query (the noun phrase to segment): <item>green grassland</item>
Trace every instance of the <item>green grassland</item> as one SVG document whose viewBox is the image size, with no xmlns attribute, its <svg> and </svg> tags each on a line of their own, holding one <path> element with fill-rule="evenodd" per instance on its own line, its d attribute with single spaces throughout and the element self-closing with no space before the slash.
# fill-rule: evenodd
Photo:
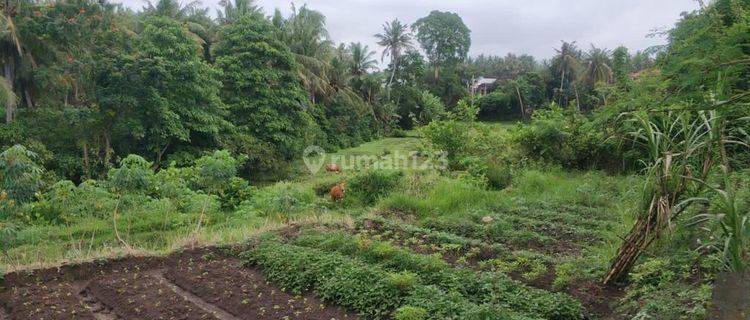
<svg viewBox="0 0 750 320">
<path fill-rule="evenodd" d="M 62 224 L 34 225 L 21 228 L 2 256 L 2 268 L 8 271 L 134 254 L 164 254 L 189 247 L 213 244 L 246 244 L 239 256 L 266 272 L 271 280 L 294 292 L 312 290 L 325 299 L 374 319 L 394 314 L 396 319 L 408 319 L 412 315 L 428 314 L 427 319 L 582 319 L 586 317 L 612 317 L 618 304 L 625 314 L 635 312 L 658 291 L 645 289 L 630 297 L 624 290 L 601 296 L 599 281 L 631 223 L 642 181 L 639 176 L 613 176 L 598 172 L 573 172 L 549 167 L 527 168 L 516 172 L 510 185 L 502 189 L 491 189 L 468 173 L 408 168 L 373 170 L 373 164 L 347 169 L 340 173 L 321 171 L 314 174 L 307 172 L 304 163 L 297 162 L 299 175 L 290 180 L 250 188 L 249 198 L 231 209 L 222 208 L 222 199 L 200 193 L 165 197 L 130 194 L 117 199 L 95 194 L 98 188 L 74 189 L 83 195 L 82 209 L 95 212 L 81 217 L 73 215 Z M 365 156 L 384 157 L 397 152 L 407 153 L 428 148 L 415 131 L 404 137 L 382 139 L 327 155 L 348 157 Z M 339 182 L 347 182 L 346 200 L 336 204 L 327 197 L 329 188 Z M 503 135 L 513 124 L 479 124 Z M 691 283 L 680 287 L 680 275 L 673 275 L 674 288 L 707 291 Z M 697 307 L 703 302 L 677 300 L 680 306 Z M 301 274 L 294 270 L 304 263 L 312 266 Z M 116 238 L 115 219 L 121 239 Z"/>
</svg>

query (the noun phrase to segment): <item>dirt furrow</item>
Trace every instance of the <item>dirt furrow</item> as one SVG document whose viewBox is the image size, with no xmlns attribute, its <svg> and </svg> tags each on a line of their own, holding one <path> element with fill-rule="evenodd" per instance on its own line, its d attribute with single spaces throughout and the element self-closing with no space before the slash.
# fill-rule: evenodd
<svg viewBox="0 0 750 320">
<path fill-rule="evenodd" d="M 196 305 L 208 313 L 220 320 L 242 320 L 214 305 L 205 301 L 199 297 L 181 288 L 166 278 L 161 270 L 154 270 L 151 274 L 158 279 L 163 280 L 166 285 L 169 286 L 172 291 L 186 300 Z"/>
</svg>

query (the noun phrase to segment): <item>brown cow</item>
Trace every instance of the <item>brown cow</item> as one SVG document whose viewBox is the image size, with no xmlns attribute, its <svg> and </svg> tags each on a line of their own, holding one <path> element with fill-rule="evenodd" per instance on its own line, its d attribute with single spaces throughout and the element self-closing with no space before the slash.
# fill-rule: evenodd
<svg viewBox="0 0 750 320">
<path fill-rule="evenodd" d="M 341 173 L 341 168 L 338 164 L 332 163 L 328 164 L 326 164 L 325 167 L 326 171 L 330 172 L 334 172 Z"/>
<path fill-rule="evenodd" d="M 343 182 L 338 184 L 331 188 L 330 192 L 331 200 L 334 202 L 341 201 L 344 199 L 345 193 L 345 182 L 344 184 Z"/>
</svg>

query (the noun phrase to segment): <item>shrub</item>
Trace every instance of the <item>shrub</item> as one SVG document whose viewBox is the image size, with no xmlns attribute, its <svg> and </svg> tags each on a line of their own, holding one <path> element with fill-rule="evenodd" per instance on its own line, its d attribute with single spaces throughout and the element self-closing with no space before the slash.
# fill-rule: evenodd
<svg viewBox="0 0 750 320">
<path fill-rule="evenodd" d="M 514 98 L 502 91 L 495 91 L 481 97 L 478 104 L 479 106 L 479 118 L 488 120 L 514 119 L 518 117 L 519 112 L 513 109 L 514 106 L 512 102 Z"/>
<path fill-rule="evenodd" d="M 479 112 L 479 106 L 474 104 L 469 101 L 465 99 L 461 99 L 451 110 L 447 115 L 447 118 L 453 120 L 467 122 L 471 122 L 475 121 Z"/>
<path fill-rule="evenodd" d="M 371 205 L 381 198 L 385 196 L 398 187 L 403 176 L 403 172 L 399 171 L 369 170 L 358 174 L 348 181 L 347 188 L 350 195 L 358 200 L 363 204 L 367 205 Z"/>
<path fill-rule="evenodd" d="M 390 136 L 396 138 L 404 138 L 408 136 L 407 131 L 403 129 L 399 128 L 398 128 L 391 130 Z"/>
<path fill-rule="evenodd" d="M 35 163 L 37 154 L 28 150 L 23 146 L 19 145 L 15 145 L 0 153 L 0 192 L 5 192 L 8 199 L 22 203 L 32 200 L 35 193 L 43 186 L 42 177 L 42 168 Z"/>
<path fill-rule="evenodd" d="M 405 306 L 398 309 L 395 314 L 394 319 L 397 320 L 426 320 L 428 315 L 427 310 L 423 309 L 425 308 L 410 306 Z"/>
<path fill-rule="evenodd" d="M 111 169 L 108 175 L 109 181 L 111 185 L 117 192 L 122 193 L 132 192 L 136 193 L 140 192 L 144 192 L 152 186 L 154 174 L 153 170 L 151 168 L 152 164 L 141 157 L 137 155 L 130 155 L 121 161 L 119 169 Z"/>
<path fill-rule="evenodd" d="M 410 115 L 413 124 L 418 125 L 425 125 L 442 118 L 445 112 L 445 106 L 439 98 L 428 91 L 423 91 L 420 97 L 416 112 Z"/>
<path fill-rule="evenodd" d="M 315 202 L 317 198 L 313 191 L 309 188 L 287 182 L 283 182 L 256 190 L 251 196 L 250 200 L 246 201 L 239 206 L 238 211 L 247 214 L 251 214 L 263 217 L 271 217 L 288 218 L 317 209 Z"/>
<path fill-rule="evenodd" d="M 219 150 L 210 155 L 203 156 L 196 161 L 195 165 L 197 173 L 196 181 L 199 186 L 210 193 L 222 195 L 228 190 L 232 179 L 236 176 L 238 166 L 240 165 L 240 161 L 236 159 L 226 150 Z"/>
<path fill-rule="evenodd" d="M 467 141 L 470 141 L 469 132 L 467 124 L 452 120 L 447 121 L 441 121 L 433 122 L 421 129 L 421 132 L 427 140 L 432 149 L 447 153 L 447 157 L 451 165 L 454 167 L 463 156 L 467 146 Z"/>
<path fill-rule="evenodd" d="M 489 163 L 487 167 L 485 172 L 485 176 L 487 180 L 490 187 L 498 190 L 503 189 L 511 185 L 513 178 L 512 168 L 508 165 L 493 163 Z"/>
</svg>

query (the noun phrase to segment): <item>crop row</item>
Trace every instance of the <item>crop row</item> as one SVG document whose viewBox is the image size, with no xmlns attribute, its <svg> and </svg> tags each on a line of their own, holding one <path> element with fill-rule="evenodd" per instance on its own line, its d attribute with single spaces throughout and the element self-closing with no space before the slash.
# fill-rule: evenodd
<svg viewBox="0 0 750 320">
<path fill-rule="evenodd" d="M 358 259 L 364 262 L 377 265 L 388 271 L 415 274 L 421 283 L 435 286 L 447 292 L 456 292 L 475 304 L 488 304 L 498 307 L 515 311 L 529 316 L 547 319 L 580 319 L 583 311 L 580 303 L 565 294 L 553 293 L 543 290 L 529 287 L 499 272 L 479 272 L 466 268 L 454 268 L 437 255 L 427 255 L 419 254 L 407 249 L 398 247 L 388 242 L 369 239 L 344 233 L 326 233 L 307 231 L 292 240 L 292 244 L 318 250 L 338 253 Z"/>
<path fill-rule="evenodd" d="M 254 241 L 252 247 L 241 253 L 240 257 L 248 263 L 262 269 L 268 280 L 294 293 L 313 291 L 322 299 L 355 311 L 368 318 L 379 319 L 394 318 L 398 320 L 447 319 L 488 320 L 493 319 L 524 320 L 539 319 L 521 315 L 504 308 L 499 308 L 493 305 L 473 303 L 460 294 L 443 290 L 437 286 L 421 284 L 413 274 L 392 272 L 340 254 L 284 243 L 277 238 L 268 235 Z"/>
<path fill-rule="evenodd" d="M 480 269 L 490 269 L 499 270 L 505 273 L 515 272 L 526 281 L 533 281 L 549 272 L 549 266 L 553 264 L 553 258 L 542 253 L 523 250 L 517 251 L 510 251 L 504 245 L 487 243 L 480 240 L 403 223 L 380 216 L 375 216 L 362 219 L 356 221 L 356 226 L 360 233 L 377 240 L 385 240 L 408 247 L 420 252 L 438 253 L 444 255 L 444 259 L 455 265 L 465 265 Z"/>
</svg>

